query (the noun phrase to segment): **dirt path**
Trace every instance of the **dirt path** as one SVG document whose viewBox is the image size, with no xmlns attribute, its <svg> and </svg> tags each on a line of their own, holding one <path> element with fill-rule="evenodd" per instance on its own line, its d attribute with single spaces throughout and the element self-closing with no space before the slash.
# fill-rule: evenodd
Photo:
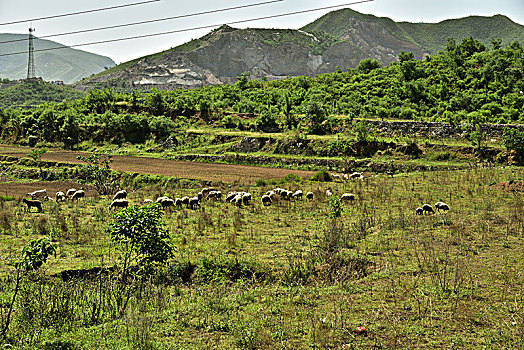
<svg viewBox="0 0 524 350">
<path fill-rule="evenodd" d="M 144 157 L 122 156 L 113 156 L 112 168 L 119 171 L 155 174 L 155 175 L 174 176 L 183 178 L 209 181 L 236 182 L 247 184 L 254 184 L 259 179 L 280 179 L 291 173 L 297 174 L 303 178 L 310 178 L 315 172 L 275 168 L 222 164 L 218 163 L 188 162 Z M 42 156 L 42 160 L 59 162 L 80 163 L 76 158 L 79 154 L 87 154 L 80 152 L 60 150 L 50 150 Z M 5 155 L 17 157 L 25 157 L 32 150 L 27 147 L 8 146 L 0 145 L 0 155 Z"/>
</svg>

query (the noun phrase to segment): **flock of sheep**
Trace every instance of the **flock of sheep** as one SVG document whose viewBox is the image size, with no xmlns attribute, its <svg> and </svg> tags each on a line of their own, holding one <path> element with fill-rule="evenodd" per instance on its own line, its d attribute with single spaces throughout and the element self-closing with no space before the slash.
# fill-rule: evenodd
<svg viewBox="0 0 524 350">
<path fill-rule="evenodd" d="M 30 200 L 23 197 L 23 202 L 27 205 L 27 209 L 29 212 L 33 206 L 40 212 L 42 211 L 42 200 L 52 200 L 52 198 L 47 195 L 47 188 L 42 190 L 38 190 L 25 194 L 31 197 Z M 76 190 L 78 189 L 71 188 L 65 192 L 60 191 L 56 192 L 55 196 L 56 202 L 64 202 L 68 199 L 73 200 L 77 200 L 85 197 L 85 191 L 82 189 Z"/>
<path fill-rule="evenodd" d="M 178 198 L 172 199 L 167 196 L 158 197 L 155 202 L 150 199 L 145 199 L 144 203 L 155 203 L 159 204 L 164 208 L 172 207 L 181 208 L 184 206 L 189 209 L 194 209 L 200 206 L 203 201 L 208 200 L 221 201 L 224 196 L 226 202 L 232 203 L 238 207 L 246 206 L 250 204 L 252 200 L 252 193 L 241 191 L 229 191 L 225 197 L 219 189 L 212 187 L 205 187 L 193 197 L 186 196 Z M 273 203 L 280 200 L 288 201 L 295 200 L 302 200 L 304 196 L 308 200 L 313 200 L 315 196 L 313 192 L 304 192 L 299 189 L 294 192 L 286 189 L 278 187 L 268 191 L 261 196 L 261 201 L 264 206 L 269 206 Z M 31 199 L 23 198 L 23 202 L 27 205 L 27 210 L 30 212 L 32 207 L 37 208 L 38 212 L 42 212 L 42 204 L 41 200 L 51 200 L 52 198 L 47 195 L 46 189 L 26 193 Z M 79 190 L 72 188 L 64 192 L 60 191 L 56 192 L 55 197 L 57 202 L 73 201 L 85 197 L 85 192 L 83 188 Z M 114 195 L 108 208 L 127 208 L 129 204 L 126 190 L 119 190 Z M 422 207 L 416 208 L 415 213 L 418 215 L 427 214 L 435 214 L 433 207 L 424 203 Z M 355 195 L 352 193 L 343 193 L 338 199 L 342 202 L 355 202 Z M 441 210 L 446 211 L 450 210 L 450 206 L 442 202 L 437 202 L 434 207 L 439 211 Z M 362 173 L 354 173 L 350 175 L 344 174 L 344 180 L 355 179 L 362 179 Z M 333 196 L 333 191 L 329 187 L 325 192 L 325 196 L 329 197 Z M 337 174 L 330 174 L 336 179 Z"/>
<path fill-rule="evenodd" d="M 426 213 L 431 214 L 435 214 L 435 212 L 432 206 L 428 204 L 423 204 L 423 206 L 422 207 L 418 207 L 415 211 L 417 215 L 421 215 Z M 438 212 L 439 211 L 441 210 L 446 211 L 450 210 L 450 206 L 447 204 L 442 202 L 438 202 L 434 205 Z"/>
</svg>

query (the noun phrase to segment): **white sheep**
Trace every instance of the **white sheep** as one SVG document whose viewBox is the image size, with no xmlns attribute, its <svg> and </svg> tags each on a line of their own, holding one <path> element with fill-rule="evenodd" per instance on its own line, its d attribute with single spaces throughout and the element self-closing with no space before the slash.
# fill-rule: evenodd
<svg viewBox="0 0 524 350">
<path fill-rule="evenodd" d="M 200 203 L 198 197 L 190 197 L 188 201 L 188 206 L 190 209 L 194 209 L 195 207 L 200 205 Z"/>
<path fill-rule="evenodd" d="M 272 201 L 270 196 L 266 194 L 264 194 L 261 198 L 261 200 L 264 206 L 267 206 L 271 205 Z"/>
<path fill-rule="evenodd" d="M 56 191 L 55 198 L 56 202 L 60 202 L 61 200 L 63 203 L 66 199 L 66 194 L 64 192 L 60 191 L 58 191 L 57 193 Z"/>
<path fill-rule="evenodd" d="M 362 173 L 358 172 L 355 172 L 350 175 L 349 176 L 350 179 L 358 179 L 362 180 L 364 177 Z"/>
<path fill-rule="evenodd" d="M 72 200 L 79 200 L 80 198 L 84 198 L 85 196 L 85 191 L 83 190 L 77 190 L 71 197 Z"/>
<path fill-rule="evenodd" d="M 42 199 L 46 199 L 47 195 L 47 193 L 46 189 L 42 189 L 44 190 L 38 190 L 25 194 L 28 195 L 33 199 L 41 198 Z"/>
<path fill-rule="evenodd" d="M 326 197 L 330 197 L 334 194 L 333 193 L 330 189 L 327 189 L 325 193 L 326 193 Z"/>
<path fill-rule="evenodd" d="M 71 188 L 67 190 L 66 193 L 67 198 L 71 198 L 73 195 L 77 190 L 75 188 Z"/>
<path fill-rule="evenodd" d="M 349 201 L 353 202 L 355 199 L 355 195 L 352 193 L 345 193 L 340 197 L 340 201 Z"/>
<path fill-rule="evenodd" d="M 151 204 L 154 202 L 150 199 L 144 199 L 144 204 Z"/>
<path fill-rule="evenodd" d="M 182 204 L 186 205 L 187 208 L 189 205 L 189 201 L 190 197 L 186 196 L 182 197 L 181 200 Z"/>
<path fill-rule="evenodd" d="M 423 204 L 422 208 L 424 213 L 431 213 L 435 214 L 435 213 L 432 206 L 428 204 Z"/>
<path fill-rule="evenodd" d="M 242 196 L 242 201 L 244 205 L 249 205 L 250 200 L 251 202 L 252 196 L 250 193 L 244 193 Z"/>
<path fill-rule="evenodd" d="M 157 204 L 161 204 L 161 202 L 165 199 L 169 199 L 169 197 L 165 196 L 160 196 L 162 197 L 158 197 L 155 202 Z"/>
<path fill-rule="evenodd" d="M 415 213 L 416 211 L 416 215 L 422 215 L 424 211 L 423 208 L 419 207 L 417 209 L 416 207 Z"/>
<path fill-rule="evenodd" d="M 227 202 L 231 202 L 231 201 L 237 194 L 237 192 L 235 191 L 230 191 L 232 192 L 228 192 L 227 197 L 226 195 L 225 199 Z"/>
<path fill-rule="evenodd" d="M 171 207 L 175 206 L 175 205 L 174 201 L 170 198 L 166 197 L 164 197 L 160 203 L 161 204 L 163 208 Z"/>
<path fill-rule="evenodd" d="M 437 210 L 438 211 L 442 210 L 446 211 L 450 210 L 450 208 L 448 204 L 441 202 L 437 202 L 435 205 L 435 206 Z"/>
<path fill-rule="evenodd" d="M 114 201 L 118 199 L 123 199 L 127 198 L 127 191 L 125 190 L 120 190 L 116 192 L 112 200 Z"/>
<path fill-rule="evenodd" d="M 109 206 L 108 209 L 117 208 L 127 208 L 129 204 L 128 200 L 126 199 L 121 198 L 119 199 L 113 200 Z"/>
<path fill-rule="evenodd" d="M 302 199 L 303 195 L 303 191 L 301 190 L 297 190 L 293 193 L 292 197 L 295 199 Z"/>
<path fill-rule="evenodd" d="M 310 191 L 306 193 L 306 199 L 311 200 L 313 200 L 314 196 L 314 193 Z"/>
<path fill-rule="evenodd" d="M 222 197 L 222 192 L 220 191 L 216 191 L 214 190 L 209 192 L 207 198 L 217 200 L 217 201 L 221 199 Z"/>
</svg>

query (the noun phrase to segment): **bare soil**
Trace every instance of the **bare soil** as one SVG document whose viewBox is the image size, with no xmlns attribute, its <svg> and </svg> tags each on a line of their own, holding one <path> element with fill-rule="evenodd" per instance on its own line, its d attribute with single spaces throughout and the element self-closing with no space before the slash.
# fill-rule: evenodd
<svg viewBox="0 0 524 350">
<path fill-rule="evenodd" d="M 292 172 L 304 178 L 308 178 L 314 175 L 314 171 L 306 171 L 275 168 L 200 162 L 188 162 L 146 157 L 122 156 L 115 155 L 112 159 L 111 168 L 118 171 L 178 177 L 206 181 L 249 184 L 254 184 L 259 179 L 281 179 Z M 48 188 L 48 194 L 74 186 L 79 187 L 80 185 L 73 182 L 36 182 L 38 183 L 11 184 L 0 183 L 0 194 L 7 193 L 11 195 L 22 196 L 26 193 L 39 189 Z M 75 163 L 82 163 L 75 158 L 80 154 L 88 155 L 84 152 L 67 151 L 58 149 L 49 151 L 43 155 L 42 160 L 47 161 Z M 26 157 L 31 151 L 29 147 L 10 146 L 0 145 L 0 154 L 15 157 Z"/>
</svg>

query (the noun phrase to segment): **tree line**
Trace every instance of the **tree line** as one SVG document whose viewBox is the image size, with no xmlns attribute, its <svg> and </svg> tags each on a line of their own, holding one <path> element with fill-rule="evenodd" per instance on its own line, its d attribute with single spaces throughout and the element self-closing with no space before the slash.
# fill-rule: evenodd
<svg viewBox="0 0 524 350">
<path fill-rule="evenodd" d="M 524 50 L 522 44 L 514 42 L 503 47 L 500 40 L 493 41 L 490 48 L 478 41 L 470 37 L 458 43 L 450 38 L 443 52 L 416 61 L 412 53 L 400 52 L 397 62 L 385 67 L 375 59 L 364 59 L 356 68 L 319 75 L 314 77 L 302 76 L 275 81 L 251 79 L 248 73 L 241 75 L 235 84 L 206 86 L 196 89 L 166 91 L 155 89 L 149 91 L 104 89 L 93 89 L 78 98 L 77 91 L 61 102 L 44 102 L 33 108 L 0 108 L 3 137 L 18 141 L 32 137 L 41 141 L 62 142 L 67 146 L 72 146 L 80 140 L 141 143 L 151 138 L 158 140 L 190 125 L 200 124 L 245 130 L 276 131 L 299 129 L 307 133 L 318 134 L 332 133 L 338 122 L 337 115 L 352 118 L 372 118 L 435 121 L 454 123 L 524 123 Z M 20 94 L 28 95 L 28 91 L 22 89 Z M 4 89 L 0 94 L 7 94 L 9 89 Z"/>
</svg>

